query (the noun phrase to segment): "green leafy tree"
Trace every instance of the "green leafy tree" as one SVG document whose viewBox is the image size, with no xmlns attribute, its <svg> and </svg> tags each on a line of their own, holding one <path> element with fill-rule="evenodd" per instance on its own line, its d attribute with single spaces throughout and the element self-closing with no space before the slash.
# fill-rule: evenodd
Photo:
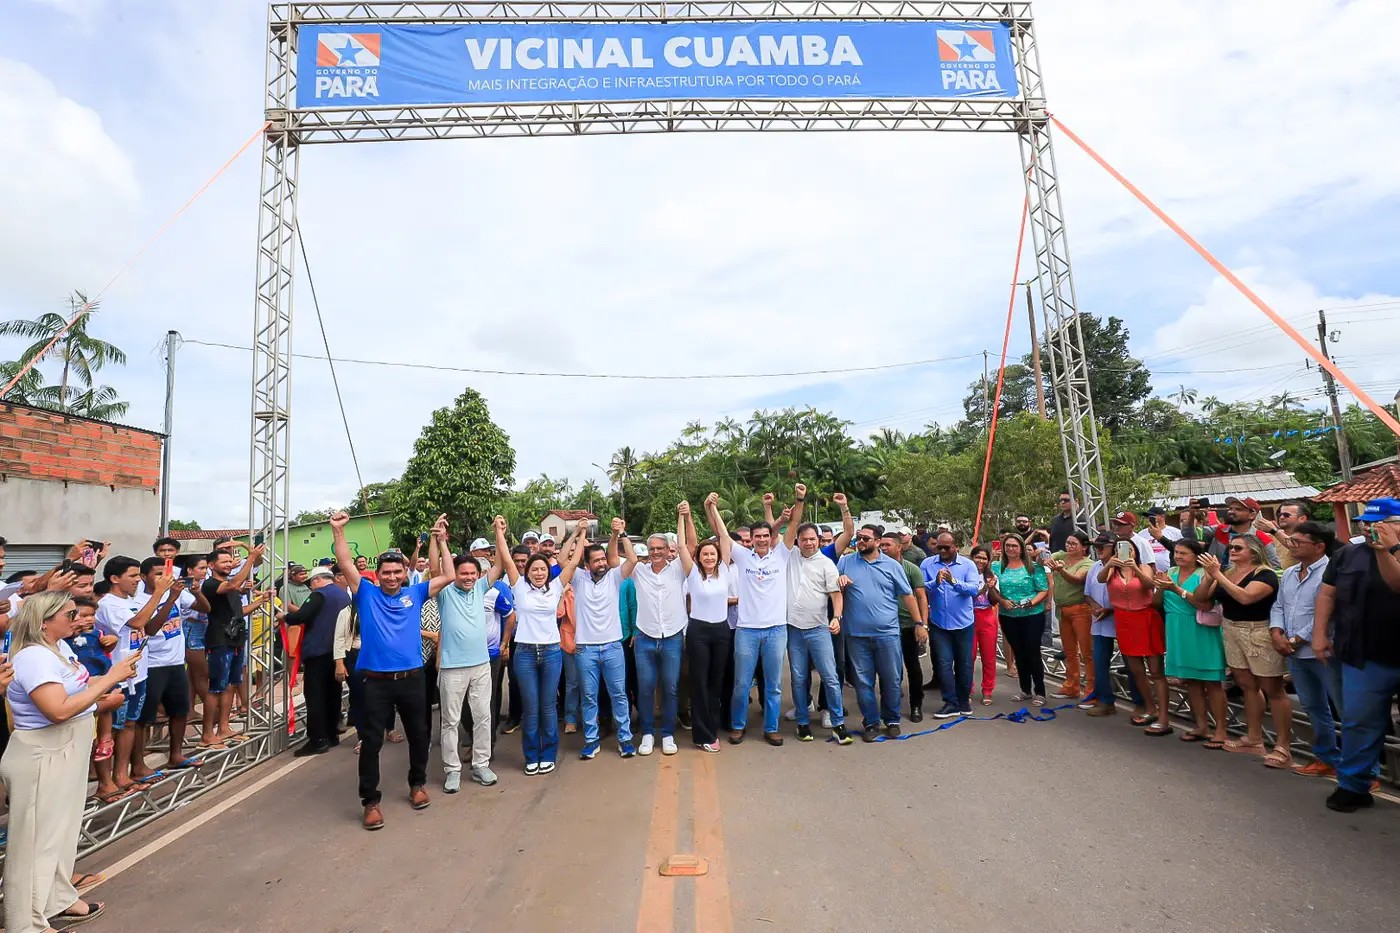
<svg viewBox="0 0 1400 933">
<path fill-rule="evenodd" d="M 202 530 L 200 524 L 196 521 L 184 521 L 176 519 L 171 519 L 168 524 L 169 531 L 195 531 Z"/>
<path fill-rule="evenodd" d="M 428 529 L 439 514 L 447 514 L 451 534 L 458 540 L 470 535 L 484 534 L 496 509 L 508 494 L 515 465 L 515 453 L 505 432 L 492 421 L 485 399 L 475 389 L 467 389 L 448 407 L 437 409 L 415 443 L 414 452 L 391 499 L 391 531 L 397 541 L 411 545 L 419 533 Z"/>
<path fill-rule="evenodd" d="M 352 501 L 344 508 L 351 517 L 391 510 L 393 499 L 401 483 L 399 478 L 387 481 L 367 484 L 360 489 Z"/>
<path fill-rule="evenodd" d="M 1092 314 L 1081 312 L 1079 317 L 1094 413 L 1098 422 L 1113 431 L 1131 424 L 1139 406 L 1152 394 L 1151 373 L 1144 364 L 1130 353 L 1128 346 L 1130 332 L 1121 319 L 1111 316 L 1104 320 Z M 1040 349 L 1048 406 L 1060 404 L 1051 384 L 1051 366 L 1048 334 Z M 1022 362 L 1028 366 L 1032 362 L 1028 353 Z"/>
<path fill-rule="evenodd" d="M 92 318 L 91 312 L 68 328 L 68 321 L 89 301 L 82 292 L 75 292 L 68 300 L 69 312 L 66 316 L 50 311 L 33 320 L 16 319 L 0 323 L 0 336 L 11 336 L 32 341 L 17 361 L 20 367 L 56 361 L 59 365 L 59 380 L 52 393 L 40 393 L 38 385 L 30 384 L 28 391 L 50 403 L 44 406 L 92 417 L 117 417 L 124 414 L 129 406 L 117 398 L 115 390 L 94 384 L 94 375 L 107 364 L 124 365 L 128 359 L 122 350 L 88 333 L 87 327 Z M 91 302 L 91 310 L 95 312 L 98 302 Z"/>
</svg>

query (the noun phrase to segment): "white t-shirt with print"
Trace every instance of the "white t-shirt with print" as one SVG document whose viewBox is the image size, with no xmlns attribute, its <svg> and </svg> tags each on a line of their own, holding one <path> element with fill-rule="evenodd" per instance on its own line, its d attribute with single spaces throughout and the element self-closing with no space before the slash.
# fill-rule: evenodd
<svg viewBox="0 0 1400 933">
<path fill-rule="evenodd" d="M 735 543 L 730 552 L 736 574 L 736 589 L 738 597 L 738 627 L 760 629 L 786 624 L 787 582 L 790 549 L 780 539 L 773 544 L 769 552 L 761 557 L 751 550 Z"/>
<path fill-rule="evenodd" d="M 14 678 L 6 693 L 13 715 L 13 725 L 16 730 L 27 730 L 43 728 L 54 725 L 35 705 L 30 694 L 47 683 L 61 683 L 67 695 L 72 696 L 82 691 L 88 685 L 89 673 L 66 642 L 59 641 L 57 645 L 58 654 L 43 645 L 30 645 L 17 653 L 11 661 Z M 73 719 L 89 716 L 95 711 L 95 703 Z"/>
<path fill-rule="evenodd" d="M 149 597 L 139 596 L 127 598 L 110 591 L 100 599 L 96 615 L 95 626 L 100 633 L 117 636 L 117 643 L 112 651 L 112 661 L 119 661 L 133 653 L 147 639 L 143 630 L 133 629 L 128 623 L 145 605 Z M 143 652 L 139 659 L 135 676 L 124 684 L 130 689 L 147 678 L 150 661 L 149 653 Z"/>
</svg>

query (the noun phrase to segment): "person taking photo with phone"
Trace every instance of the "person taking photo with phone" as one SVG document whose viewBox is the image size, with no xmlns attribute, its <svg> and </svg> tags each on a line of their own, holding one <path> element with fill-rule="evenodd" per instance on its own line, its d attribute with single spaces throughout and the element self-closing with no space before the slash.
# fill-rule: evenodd
<svg viewBox="0 0 1400 933">
<path fill-rule="evenodd" d="M 72 882 L 86 794 L 89 758 L 95 733 L 93 712 L 98 699 L 117 685 L 134 677 L 141 662 L 140 646 L 117 659 L 103 677 L 91 677 L 64 640 L 77 633 L 78 608 L 66 592 L 46 592 L 27 598 L 11 625 L 10 668 L 5 696 L 13 712 L 15 730 L 0 762 L 0 779 L 5 786 L 8 805 L 8 839 L 3 883 L 5 927 L 11 933 L 46 931 L 100 915 L 105 905 L 80 899 Z"/>
<path fill-rule="evenodd" d="M 1115 537 L 1113 555 L 1099 572 L 1099 582 L 1107 586 L 1110 606 L 1113 612 L 1119 649 L 1143 699 L 1142 707 L 1136 708 L 1131 722 L 1152 736 L 1164 736 L 1173 733 L 1169 720 L 1169 686 L 1164 676 L 1165 628 L 1163 616 L 1154 603 L 1157 592 L 1155 582 L 1156 563 L 1151 553 L 1140 546 L 1130 537 L 1138 519 L 1132 512 L 1120 512 L 1111 520 Z"/>
</svg>

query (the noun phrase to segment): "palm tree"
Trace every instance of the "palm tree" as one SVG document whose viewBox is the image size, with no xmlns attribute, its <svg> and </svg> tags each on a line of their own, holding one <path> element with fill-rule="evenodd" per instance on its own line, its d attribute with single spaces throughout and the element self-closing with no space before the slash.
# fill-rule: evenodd
<svg viewBox="0 0 1400 933">
<path fill-rule="evenodd" d="M 1270 407 L 1278 411 L 1287 412 L 1294 408 L 1301 408 L 1302 406 L 1296 395 L 1285 389 L 1281 394 L 1272 398 L 1269 403 Z"/>
<path fill-rule="evenodd" d="M 1208 415 L 1222 406 L 1222 402 L 1217 396 L 1209 395 L 1200 401 L 1202 412 Z"/>
<path fill-rule="evenodd" d="M 1189 388 L 1182 384 L 1177 393 L 1173 393 L 1168 397 L 1176 400 L 1182 408 L 1195 404 L 1198 398 L 1198 392 L 1194 389 Z"/>
<path fill-rule="evenodd" d="M 42 376 L 36 368 L 29 368 L 10 392 L 9 399 L 22 404 L 45 408 L 56 408 L 58 404 L 58 386 L 44 386 Z M 0 362 L 0 385 L 7 384 L 24 368 L 21 361 Z"/>
<path fill-rule="evenodd" d="M 626 513 L 625 484 L 632 476 L 638 465 L 638 459 L 634 450 L 629 446 L 623 446 L 616 451 L 609 463 L 608 477 L 619 489 L 621 517 L 626 520 Z"/>
<path fill-rule="evenodd" d="M 119 400 L 115 389 L 106 385 L 88 388 L 74 397 L 65 410 L 81 416 L 99 420 L 112 420 L 124 416 L 129 408 L 129 403 Z"/>
<path fill-rule="evenodd" d="M 68 318 L 53 312 L 45 313 L 35 320 L 16 320 L 0 322 L 0 336 L 14 336 L 35 341 L 22 354 L 19 361 L 21 365 L 37 364 L 55 354 L 61 362 L 62 367 L 57 396 L 58 409 L 69 410 L 70 380 L 74 379 L 85 389 L 92 389 L 94 373 L 109 364 L 124 365 L 127 361 L 125 353 L 115 346 L 90 335 L 86 328 L 91 315 L 86 313 L 68 328 L 70 318 L 83 308 L 95 311 L 99 303 L 89 301 L 82 292 L 77 291 L 69 298 L 70 312 Z M 105 404 L 113 404 L 114 393 Z"/>
</svg>

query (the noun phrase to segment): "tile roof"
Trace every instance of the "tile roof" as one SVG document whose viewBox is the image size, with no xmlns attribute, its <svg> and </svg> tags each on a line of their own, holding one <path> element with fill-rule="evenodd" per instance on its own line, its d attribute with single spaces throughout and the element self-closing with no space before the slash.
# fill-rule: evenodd
<svg viewBox="0 0 1400 933">
<path fill-rule="evenodd" d="M 1329 488 L 1315 497 L 1315 501 L 1341 503 L 1362 503 L 1376 498 L 1393 497 L 1400 497 L 1400 464 L 1391 463 L 1368 471 L 1354 478 L 1351 482 L 1343 482 Z"/>
<path fill-rule="evenodd" d="M 250 532 L 246 529 L 213 529 L 211 530 L 176 530 L 169 532 L 169 537 L 178 540 L 214 540 L 227 537 L 234 538 L 247 537 Z"/>
<path fill-rule="evenodd" d="M 560 510 L 552 510 L 547 514 L 557 516 L 566 521 L 576 521 L 585 519 L 590 520 L 596 520 L 597 516 L 592 511 L 575 509 Z"/>
</svg>

